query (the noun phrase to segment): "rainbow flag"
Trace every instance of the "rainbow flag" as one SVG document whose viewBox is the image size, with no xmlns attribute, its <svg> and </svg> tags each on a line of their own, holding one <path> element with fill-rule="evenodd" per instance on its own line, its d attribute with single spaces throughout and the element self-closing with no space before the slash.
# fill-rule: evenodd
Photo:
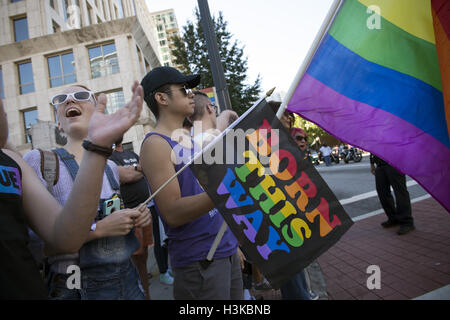
<svg viewBox="0 0 450 320">
<path fill-rule="evenodd" d="M 383 159 L 402 172 L 412 177 L 450 212 L 450 169 L 449 106 L 444 107 L 443 82 L 448 103 L 449 79 L 441 75 L 433 24 L 432 3 L 428 0 L 347 0 L 342 3 L 305 73 L 298 84 L 287 106 L 287 110 L 294 112 L 315 123 L 341 140 L 371 152 Z M 435 24 L 442 27 L 441 34 L 443 39 L 446 34 L 447 52 L 438 54 L 446 58 L 442 63 L 449 67 L 448 34 L 449 29 L 448 0 L 433 1 Z"/>
</svg>

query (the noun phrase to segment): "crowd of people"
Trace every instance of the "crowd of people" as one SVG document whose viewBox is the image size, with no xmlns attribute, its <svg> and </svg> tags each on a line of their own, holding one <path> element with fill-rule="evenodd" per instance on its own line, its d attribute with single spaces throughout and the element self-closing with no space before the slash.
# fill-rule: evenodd
<svg viewBox="0 0 450 320">
<path fill-rule="evenodd" d="M 117 299 L 150 299 L 147 259 L 149 247 L 153 245 L 162 283 L 173 284 L 174 299 L 208 299 L 231 300 L 252 299 L 249 291 L 252 285 L 270 287 L 255 265 L 247 261 L 231 231 L 227 228 L 214 251 L 212 260 L 207 258 L 224 220 L 189 168 L 172 178 L 185 164 L 185 159 L 174 162 L 174 149 L 186 148 L 185 142 L 193 142 L 202 148 L 238 118 L 235 112 L 227 110 L 218 114 L 216 107 L 204 93 L 192 90 L 200 83 L 200 75 L 184 75 L 172 67 L 158 67 L 149 72 L 140 83 L 135 82 L 132 88 L 132 99 L 114 114 L 105 114 L 106 98 L 104 94 L 97 96 L 88 88 L 82 85 L 70 85 L 50 100 L 57 112 L 58 127 L 67 137 L 67 145 L 52 151 L 32 150 L 23 157 L 7 142 L 8 134 L 6 116 L 0 100 L 0 148 L 0 164 L 2 168 L 2 183 L 0 191 L 0 257 L 0 299 L 53 299 L 68 300 Z M 414 229 L 410 210 L 405 203 L 410 200 L 405 190 L 395 186 L 398 212 L 386 190 L 386 183 L 403 184 L 404 176 L 391 181 L 387 176 L 393 171 L 376 162 L 377 192 L 385 194 L 382 203 L 389 218 L 384 227 L 402 224 L 404 234 Z M 141 112 L 144 100 L 157 119 L 156 127 L 144 137 L 140 155 L 122 148 L 123 135 L 136 122 Z M 280 287 L 283 299 L 309 300 L 318 298 L 308 287 L 303 270 Z M 308 136 L 302 128 L 293 128 L 293 116 L 286 111 L 279 120 L 293 138 L 302 152 L 306 154 Z M 68 286 L 73 279 L 68 270 L 74 266 L 79 267 L 80 281 Z M 188 130 L 175 141 L 172 132 L 183 128 Z M 270 102 L 270 106 L 276 113 L 281 103 Z M 154 201 L 147 201 L 154 192 Z M 327 164 L 327 154 L 323 152 Z"/>
</svg>

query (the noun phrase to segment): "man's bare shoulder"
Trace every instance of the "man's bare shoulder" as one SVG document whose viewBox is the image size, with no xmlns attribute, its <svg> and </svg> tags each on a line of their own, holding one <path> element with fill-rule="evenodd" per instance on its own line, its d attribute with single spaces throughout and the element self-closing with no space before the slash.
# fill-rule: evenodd
<svg viewBox="0 0 450 320">
<path fill-rule="evenodd" d="M 153 134 L 145 139 L 142 145 L 140 156 L 142 162 L 147 163 L 153 163 L 161 161 L 166 161 L 170 160 L 172 148 L 168 141 L 161 136 L 157 134 Z"/>
</svg>

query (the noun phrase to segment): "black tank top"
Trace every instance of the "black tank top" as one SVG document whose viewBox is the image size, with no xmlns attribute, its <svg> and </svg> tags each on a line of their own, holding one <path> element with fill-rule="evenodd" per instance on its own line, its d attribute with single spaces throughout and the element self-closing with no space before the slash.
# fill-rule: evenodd
<svg viewBox="0 0 450 320">
<path fill-rule="evenodd" d="M 47 293 L 36 263 L 27 247 L 28 241 L 28 234 L 22 202 L 22 173 L 20 167 L 15 161 L 0 150 L 0 299 L 47 299 Z"/>
</svg>

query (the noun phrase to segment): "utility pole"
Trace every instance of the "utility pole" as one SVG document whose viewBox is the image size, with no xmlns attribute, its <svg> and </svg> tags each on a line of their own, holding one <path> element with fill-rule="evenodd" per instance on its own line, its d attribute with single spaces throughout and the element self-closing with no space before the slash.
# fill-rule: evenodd
<svg viewBox="0 0 450 320">
<path fill-rule="evenodd" d="M 231 103 L 226 83 L 223 69 L 218 49 L 217 40 L 213 25 L 207 0 L 198 0 L 198 4 L 200 12 L 201 23 L 206 40 L 207 48 L 210 60 L 210 63 L 214 85 L 216 89 L 217 96 L 219 104 L 221 110 L 232 109 Z"/>
</svg>

